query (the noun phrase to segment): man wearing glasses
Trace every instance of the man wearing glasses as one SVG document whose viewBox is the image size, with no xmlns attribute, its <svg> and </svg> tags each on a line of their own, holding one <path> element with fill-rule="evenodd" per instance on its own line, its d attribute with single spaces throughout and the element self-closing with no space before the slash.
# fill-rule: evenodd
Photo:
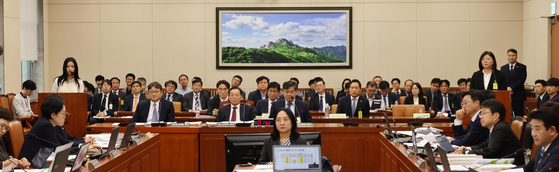
<svg viewBox="0 0 559 172">
<path fill-rule="evenodd" d="M 132 122 L 174 122 L 175 120 L 174 107 L 172 102 L 162 99 L 161 98 L 163 92 L 162 87 L 158 82 L 154 82 L 150 84 L 149 83 L 148 87 L 149 101 L 143 101 L 139 103 L 135 112 L 133 116 Z"/>
<path fill-rule="evenodd" d="M 486 141 L 489 135 L 489 129 L 481 126 L 481 120 L 479 116 L 481 112 L 481 105 L 485 100 L 485 98 L 480 91 L 472 90 L 463 93 L 462 109 L 456 111 L 456 118 L 454 121 L 454 125 L 452 126 L 455 137 L 464 136 L 463 138 L 457 139 L 451 141 L 451 144 L 459 146 L 471 146 L 478 145 Z M 465 115 L 471 116 L 471 121 L 466 129 L 463 128 L 463 119 Z"/>
</svg>

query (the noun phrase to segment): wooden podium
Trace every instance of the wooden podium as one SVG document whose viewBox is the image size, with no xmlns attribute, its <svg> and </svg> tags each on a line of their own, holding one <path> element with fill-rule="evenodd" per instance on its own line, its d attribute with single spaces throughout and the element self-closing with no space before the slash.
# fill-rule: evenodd
<svg viewBox="0 0 559 172">
<path fill-rule="evenodd" d="M 85 130 L 84 126 L 87 126 L 87 93 L 38 93 L 38 103 L 40 108 L 44 100 L 48 95 L 53 94 L 58 94 L 62 96 L 65 101 L 65 105 L 67 113 L 68 113 L 66 117 L 64 126 L 66 131 L 71 135 L 75 137 L 85 137 Z M 40 118 L 42 115 L 40 111 L 39 110 L 37 114 Z"/>
<path fill-rule="evenodd" d="M 511 105 L 512 101 L 511 99 L 511 95 L 509 91 L 493 91 L 494 95 L 495 93 L 495 98 L 501 102 L 504 106 L 506 110 L 506 112 L 505 121 L 509 123 L 510 125 L 511 119 Z M 525 107 L 521 107 L 519 108 L 523 108 Z"/>
</svg>

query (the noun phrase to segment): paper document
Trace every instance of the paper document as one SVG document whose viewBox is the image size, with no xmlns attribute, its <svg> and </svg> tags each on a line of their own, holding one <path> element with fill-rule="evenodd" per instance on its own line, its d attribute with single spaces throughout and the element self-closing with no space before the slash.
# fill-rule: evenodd
<svg viewBox="0 0 559 172">
<path fill-rule="evenodd" d="M 501 160 L 495 159 L 476 159 L 474 165 L 480 166 L 484 164 L 512 164 L 514 162 L 514 158 L 507 158 L 505 159 L 499 159 Z"/>
<path fill-rule="evenodd" d="M 110 116 L 101 117 L 95 116 L 92 118 L 99 119 L 109 118 Z"/>
<path fill-rule="evenodd" d="M 273 169 L 273 165 L 256 165 L 254 169 L 256 170 L 257 169 Z"/>
<path fill-rule="evenodd" d="M 47 168 L 43 168 L 45 169 L 26 169 L 27 172 L 45 172 L 49 169 Z M 66 167 L 64 170 L 64 172 L 69 172 L 71 171 L 71 167 Z M 14 172 L 25 172 L 21 169 L 14 169 Z"/>
</svg>

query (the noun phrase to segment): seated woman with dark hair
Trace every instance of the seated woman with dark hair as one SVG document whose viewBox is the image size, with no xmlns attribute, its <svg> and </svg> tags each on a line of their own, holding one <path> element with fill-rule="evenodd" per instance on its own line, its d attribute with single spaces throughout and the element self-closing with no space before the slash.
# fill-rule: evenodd
<svg viewBox="0 0 559 172">
<path fill-rule="evenodd" d="M 417 82 L 414 82 L 412 86 L 412 94 L 406 97 L 405 100 L 404 104 L 415 105 L 419 105 L 421 104 L 427 107 L 426 104 L 426 100 L 424 97 L 421 85 Z M 425 108 L 422 110 L 426 111 L 427 109 Z"/>
<path fill-rule="evenodd" d="M 63 127 L 67 112 L 66 111 L 64 99 L 59 94 L 51 94 L 45 98 L 41 107 L 42 116 L 41 116 L 25 138 L 21 151 L 18 157 L 21 158 L 26 158 L 32 162 L 30 163 L 43 163 L 41 164 L 31 164 L 35 167 L 40 167 L 45 163 L 33 160 L 41 148 L 52 148 L 52 150 L 57 147 L 69 143 L 73 141 L 72 150 L 77 151 L 80 145 L 87 142 L 91 142 L 87 152 L 99 152 L 102 148 L 98 145 L 94 145 L 96 140 L 92 137 L 82 138 L 76 138 L 71 136 L 65 131 Z"/>
<path fill-rule="evenodd" d="M 267 163 L 273 160 L 273 151 L 272 149 L 273 145 L 280 145 L 284 146 L 297 145 L 303 145 L 308 144 L 305 139 L 301 137 L 297 130 L 297 125 L 296 120 L 293 114 L 290 109 L 286 108 L 281 108 L 278 112 L 274 119 L 275 121 L 273 128 L 273 132 L 271 134 L 271 138 L 269 138 L 264 141 L 264 145 L 262 150 L 260 159 L 260 163 Z"/>
<path fill-rule="evenodd" d="M 9 165 L 12 165 L 12 169 L 13 168 L 19 165 L 22 168 L 28 168 L 30 164 L 26 158 L 17 159 L 15 158 L 10 158 L 10 156 L 5 148 L 5 144 L 1 138 L 0 140 L 0 161 L 2 161 L 3 162 L 2 167 L 5 167 Z M 9 123 L 14 120 L 14 117 L 12 113 L 10 113 L 8 109 L 1 107 L 0 108 L 0 137 L 4 136 L 9 130 Z"/>
</svg>

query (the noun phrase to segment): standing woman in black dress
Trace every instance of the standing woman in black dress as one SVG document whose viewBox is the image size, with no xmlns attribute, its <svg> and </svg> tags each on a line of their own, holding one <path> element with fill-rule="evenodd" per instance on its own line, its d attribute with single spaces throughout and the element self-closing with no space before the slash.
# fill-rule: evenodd
<svg viewBox="0 0 559 172">
<path fill-rule="evenodd" d="M 505 75 L 500 72 L 497 68 L 496 59 L 494 54 L 490 51 L 486 51 L 481 54 L 479 61 L 479 71 L 474 72 L 473 77 L 472 75 L 470 86 L 471 84 L 471 89 L 480 90 L 507 90 L 507 81 Z"/>
</svg>

